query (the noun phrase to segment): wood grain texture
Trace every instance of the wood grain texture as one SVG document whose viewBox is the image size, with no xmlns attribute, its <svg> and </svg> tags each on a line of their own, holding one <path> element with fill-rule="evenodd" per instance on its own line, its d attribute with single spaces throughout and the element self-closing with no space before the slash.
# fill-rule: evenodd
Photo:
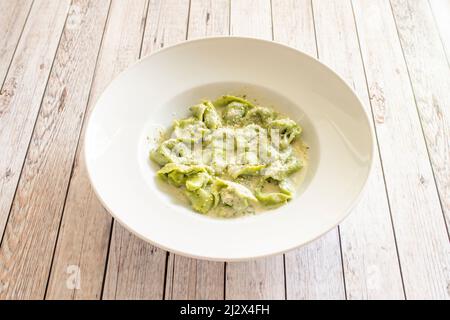
<svg viewBox="0 0 450 320">
<path fill-rule="evenodd" d="M 114 223 L 113 228 L 106 279 L 103 295 L 103 299 L 107 300 L 116 299 L 163 299 L 165 269 L 166 263 L 166 252 L 148 244 L 139 239 L 128 231 L 118 223 Z"/>
<path fill-rule="evenodd" d="M 83 153 L 83 139 L 81 138 L 77 151 L 57 244 L 47 291 L 46 299 L 99 299 L 101 295 L 112 224 L 112 218 L 102 206 L 93 191 L 87 175 Z M 139 57 L 147 12 L 148 0 L 133 0 L 129 1 L 112 1 L 108 20 L 93 82 L 87 112 L 89 113 L 100 95 L 112 79 L 120 72 Z M 80 286 L 67 286 L 67 282 L 70 275 L 71 266 L 79 267 Z"/>
<path fill-rule="evenodd" d="M 296 48 L 312 56 L 317 57 L 317 50 L 315 30 L 312 4 L 310 0 L 272 0 L 273 37 L 275 41 L 283 43 Z"/>
<path fill-rule="evenodd" d="M 0 35 L 1 33 L 0 42 L 0 90 L 6 75 L 16 48 L 32 5 L 33 0 L 0 0 Z"/>
<path fill-rule="evenodd" d="M 446 0 L 429 0 L 429 1 L 435 21 L 440 33 L 440 37 L 447 56 L 447 61 L 450 61 L 450 25 L 449 21 L 450 17 L 450 1 Z"/>
<path fill-rule="evenodd" d="M 193 259 L 177 255 L 170 254 L 167 269 L 167 278 L 166 283 L 165 298 L 178 300 L 189 299 L 193 299 L 220 300 L 224 299 L 224 263 Z"/>
<path fill-rule="evenodd" d="M 404 299 L 402 281 L 389 207 L 385 189 L 382 168 L 377 147 L 374 156 L 374 167 L 364 194 L 362 198 L 350 215 L 340 226 L 341 243 L 347 299 Z M 362 101 L 368 113 L 372 114 L 354 21 L 351 3 L 347 1 L 314 0 L 313 5 L 319 56 L 322 61 L 334 69 L 351 85 Z"/>
<path fill-rule="evenodd" d="M 3 235 L 11 206 L 32 132 L 55 54 L 64 24 L 69 4 L 69 0 L 57 2 L 36 1 L 31 11 L 3 86 L 0 93 L 0 143 L 1 147 L 0 166 L 0 234 Z"/>
<path fill-rule="evenodd" d="M 0 281 L 8 286 L 0 295 L 0 298 L 43 298 L 47 282 L 71 170 L 89 92 L 97 55 L 103 32 L 110 1 L 72 1 L 60 45 L 58 49 L 28 151 L 0 251 L 0 259 L 2 266 L 0 273 Z"/>
<path fill-rule="evenodd" d="M 285 254 L 286 282 L 286 298 L 288 299 L 327 300 L 341 300 L 345 299 L 345 291 L 340 250 L 338 229 L 336 228 L 315 241 L 300 248 Z"/>
<path fill-rule="evenodd" d="M 367 80 L 371 104 L 373 109 L 379 143 L 397 242 L 406 295 L 408 299 L 450 298 L 449 285 L 450 269 L 448 237 L 435 183 L 433 176 L 408 74 L 399 41 L 389 1 L 353 1 L 353 6 Z"/>
<path fill-rule="evenodd" d="M 174 254 L 170 254 L 168 260 L 166 284 L 165 295 L 165 299 L 224 299 L 224 271 L 225 267 L 224 263 L 192 259 L 180 256 Z M 218 35 L 229 35 L 229 6 L 230 4 L 228 0 L 213 1 L 207 0 L 192 0 L 190 6 L 188 33 L 188 39 L 207 36 Z"/>
<path fill-rule="evenodd" d="M 105 299 L 123 299 L 127 298 L 140 299 L 161 299 L 164 295 L 164 288 L 166 260 L 168 253 L 149 244 L 132 235 L 115 221 L 112 238 L 103 297 Z M 146 55 L 160 48 L 182 41 L 186 39 L 189 9 L 189 0 L 169 0 L 150 0 L 144 36 L 142 46 L 142 56 Z"/>
<path fill-rule="evenodd" d="M 428 146 L 428 150 L 434 171 L 434 175 L 440 196 L 442 208 L 447 220 L 447 225 L 450 229 L 450 101 L 450 71 L 438 32 L 435 26 L 431 11 L 426 0 L 409 1 L 403 0 L 396 0 L 391 2 L 401 43 L 406 61 L 426 141 Z"/>
<path fill-rule="evenodd" d="M 231 35 L 240 36 L 244 36 L 260 38 L 268 40 L 272 39 L 271 3 L 270 0 L 233 0 L 230 5 L 230 31 Z"/>
<path fill-rule="evenodd" d="M 284 260 L 282 254 L 274 257 L 239 263 L 233 262 L 227 264 L 226 270 L 225 299 L 285 299 L 285 293 Z M 231 6 L 230 27 L 232 35 L 249 36 L 272 40 L 271 4 L 269 0 L 258 1 L 252 0 L 231 1 Z"/>
<path fill-rule="evenodd" d="M 193 39 L 202 37 L 226 35 L 229 35 L 229 12 L 231 0 L 191 0 L 188 33 L 188 38 Z"/>
<path fill-rule="evenodd" d="M 253 260 L 246 262 L 233 262 L 227 263 L 226 274 L 226 281 L 225 298 L 228 300 L 243 299 L 279 299 L 285 299 L 284 267 L 282 254 L 274 257 Z"/>
<path fill-rule="evenodd" d="M 187 29 L 189 13 L 189 0 L 165 0 L 150 0 L 146 31 L 145 31 L 142 50 L 142 56 L 147 55 L 158 49 L 178 43 L 185 40 L 187 36 Z"/>
<path fill-rule="evenodd" d="M 0 0 L 0 299 L 24 298 L 73 299 L 295 299 L 415 299 L 450 298 L 450 251 L 448 233 L 450 225 L 450 124 L 448 107 L 450 103 L 450 2 L 446 0 L 344 0 L 90 0 Z M 113 220 L 96 198 L 89 183 L 82 154 L 83 142 L 79 140 L 82 125 L 101 92 L 117 74 L 140 56 L 183 40 L 225 34 L 238 35 L 274 39 L 315 55 L 339 73 L 354 89 L 373 116 L 379 147 L 366 192 L 351 214 L 339 227 L 309 245 L 283 255 L 241 263 L 206 262 L 170 254 L 138 239 Z M 76 274 L 80 276 L 79 289 L 73 287 Z"/>
<path fill-rule="evenodd" d="M 285 254 L 286 285 L 286 299 L 345 299 L 345 292 L 338 229 L 336 228 L 307 246 Z M 313 56 L 317 56 L 314 22 L 311 1 L 307 0 L 272 0 L 273 32 L 275 40 L 297 48 Z"/>
</svg>

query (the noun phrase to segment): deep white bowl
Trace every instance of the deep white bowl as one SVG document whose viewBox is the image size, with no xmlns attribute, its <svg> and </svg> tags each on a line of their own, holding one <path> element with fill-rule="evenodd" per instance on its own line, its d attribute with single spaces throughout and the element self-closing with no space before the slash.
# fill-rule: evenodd
<svg viewBox="0 0 450 320">
<path fill-rule="evenodd" d="M 374 150 L 374 135 L 361 102 L 353 91 L 337 74 L 314 58 L 287 46 L 268 41 L 237 37 L 219 37 L 190 41 L 166 48 L 140 60 L 112 82 L 99 99 L 88 121 L 85 137 L 85 158 L 87 170 L 93 187 L 98 197 L 114 218 L 139 237 L 160 247 L 176 253 L 198 258 L 229 261 L 261 257 L 287 251 L 319 237 L 334 227 L 345 218 L 356 202 L 366 183 L 371 167 Z M 272 106 L 296 120 L 303 128 L 303 138 L 310 146 L 310 163 L 305 180 L 298 191 L 296 197 L 285 206 L 259 214 L 232 219 L 216 219 L 196 213 L 183 203 L 177 202 L 155 178 L 156 166 L 148 160 L 148 153 L 154 142 L 153 136 L 159 127 L 169 127 L 173 120 L 187 115 L 188 107 L 203 98 L 215 98 L 225 93 L 243 94 L 256 99 L 261 105 Z"/>
</svg>

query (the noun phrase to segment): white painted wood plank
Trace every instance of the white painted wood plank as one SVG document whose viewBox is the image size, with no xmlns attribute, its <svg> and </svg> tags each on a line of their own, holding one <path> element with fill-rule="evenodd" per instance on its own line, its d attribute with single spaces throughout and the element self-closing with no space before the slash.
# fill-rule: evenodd
<svg viewBox="0 0 450 320">
<path fill-rule="evenodd" d="M 168 253 L 149 244 L 131 234 L 115 221 L 114 226 L 107 270 L 105 287 L 103 295 L 103 299 L 148 299 L 163 298 L 166 257 Z M 142 49 L 142 57 L 160 48 L 182 41 L 186 39 L 189 10 L 189 0 L 150 0 Z"/>
<path fill-rule="evenodd" d="M 108 266 L 105 285 L 103 295 L 103 299 L 107 300 L 116 299 L 163 299 L 163 294 L 166 256 L 166 252 L 148 244 L 139 239 L 128 231 L 118 223 L 114 223 L 109 256 Z"/>
<path fill-rule="evenodd" d="M 447 226 L 450 227 L 450 105 L 450 70 L 433 18 L 431 11 L 426 0 L 407 1 L 403 0 L 395 0 L 391 2 L 401 43 L 406 61 L 422 125 L 428 148 L 441 201 L 442 208 L 447 220 Z M 450 25 L 450 15 L 448 21 Z"/>
<path fill-rule="evenodd" d="M 91 83 L 109 6 L 109 1 L 90 1 L 74 0 L 71 5 L 60 45 L 57 52 L 52 70 L 32 137 L 0 250 L 0 282 L 8 287 L 0 294 L 0 298 L 43 298 L 47 282 L 71 170 Z"/>
<path fill-rule="evenodd" d="M 167 269 L 167 274 L 165 295 L 165 299 L 224 299 L 224 263 L 192 259 L 172 254 L 170 254 Z M 189 39 L 207 36 L 218 35 L 229 35 L 229 0 L 212 1 L 208 0 L 191 0 L 188 33 Z"/>
<path fill-rule="evenodd" d="M 226 272 L 226 276 L 225 299 L 230 300 L 240 299 L 247 300 L 272 299 L 276 300 L 285 299 L 284 267 L 283 260 L 283 255 L 278 255 L 273 257 L 254 260 L 246 262 L 233 262 L 227 263 Z"/>
<path fill-rule="evenodd" d="M 272 40 L 271 4 L 270 0 L 232 0 L 230 10 L 230 29 L 231 35 L 261 38 L 268 40 Z"/>
<path fill-rule="evenodd" d="M 450 61 L 450 22 L 449 24 L 450 16 L 450 1 L 446 0 L 429 0 L 430 6 L 431 6 L 436 25 L 440 33 L 440 37 L 446 53 L 447 61 Z"/>
<path fill-rule="evenodd" d="M 401 275 L 387 197 L 384 184 L 384 179 L 378 152 L 376 149 L 374 168 L 363 197 L 350 215 L 340 226 L 341 246 L 345 276 L 347 299 L 404 299 Z M 372 114 L 368 94 L 351 4 L 349 1 L 314 0 L 313 4 L 319 56 L 322 61 L 333 68 L 351 85 L 363 102 L 369 114 Z"/>
<path fill-rule="evenodd" d="M 0 0 L 0 35 L 1 33 L 0 42 L 0 88 L 5 78 L 17 45 L 32 5 L 32 0 Z"/>
<path fill-rule="evenodd" d="M 345 291 L 340 251 L 338 230 L 336 228 L 313 242 L 296 250 L 289 252 L 285 254 L 286 272 L 286 295 L 287 299 L 325 300 L 341 300 L 345 299 Z"/>
<path fill-rule="evenodd" d="M 310 244 L 285 254 L 286 286 L 286 299 L 345 299 L 345 292 L 338 229 L 336 228 Z M 314 23 L 311 1 L 307 0 L 272 0 L 273 33 L 275 40 L 297 48 L 313 56 L 317 56 Z"/>
<path fill-rule="evenodd" d="M 416 299 L 449 298 L 450 271 L 449 244 L 447 232 L 433 176 L 408 74 L 399 41 L 389 1 L 353 1 L 353 5 L 362 54 L 376 126 L 382 160 L 397 242 L 406 295 L 407 299 Z"/>
<path fill-rule="evenodd" d="M 188 38 L 193 39 L 203 37 L 212 36 L 229 35 L 229 20 L 230 0 L 217 0 L 213 1 L 209 0 L 191 0 L 188 33 Z"/>
<path fill-rule="evenodd" d="M 99 299 L 101 295 L 112 223 L 112 218 L 102 206 L 92 190 L 87 174 L 82 150 L 83 146 L 82 133 L 77 152 L 57 244 L 46 296 L 47 299 Z M 110 11 L 90 95 L 87 113 L 91 111 L 99 96 L 114 77 L 139 57 L 147 12 L 148 0 L 131 0 L 126 2 L 122 1 L 112 1 Z M 72 286 L 68 287 L 66 283 L 74 267 L 79 268 L 80 282 L 79 287 Z"/>
<path fill-rule="evenodd" d="M 283 43 L 296 48 L 312 56 L 317 57 L 314 20 L 311 1 L 307 0 L 272 0 L 273 37 L 275 41 Z"/>
<path fill-rule="evenodd" d="M 36 1 L 31 11 L 3 87 L 0 93 L 0 144 L 2 149 L 0 157 L 0 235 L 3 234 L 27 149 L 42 98 L 63 27 L 69 4 L 69 0 L 57 2 Z"/>
<path fill-rule="evenodd" d="M 193 259 L 177 255 L 170 254 L 168 264 L 167 270 L 166 291 L 165 298 L 178 300 L 187 299 L 212 300 L 222 300 L 224 297 L 224 263 Z"/>
<path fill-rule="evenodd" d="M 145 32 L 142 51 L 142 56 L 147 55 L 156 50 L 186 40 L 187 34 L 187 29 L 189 13 L 189 0 L 150 0 L 146 31 Z"/>
<path fill-rule="evenodd" d="M 278 255 L 273 257 L 246 262 L 238 263 L 234 262 L 227 264 L 226 270 L 225 299 L 285 299 L 285 290 L 284 267 L 283 255 Z M 271 8 L 269 0 L 236 0 L 231 2 L 231 24 L 230 26 L 232 35 L 249 36 L 272 40 Z"/>
</svg>

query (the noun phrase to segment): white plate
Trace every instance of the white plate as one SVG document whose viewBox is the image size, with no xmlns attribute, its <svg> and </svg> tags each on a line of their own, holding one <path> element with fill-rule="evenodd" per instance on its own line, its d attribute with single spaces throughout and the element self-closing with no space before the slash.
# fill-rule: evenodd
<svg viewBox="0 0 450 320">
<path fill-rule="evenodd" d="M 373 158 L 374 138 L 368 117 L 360 101 L 350 87 L 331 70 L 312 57 L 289 47 L 269 41 L 235 37 L 220 37 L 190 41 L 170 47 L 144 58 L 121 74 L 105 91 L 97 102 L 88 122 L 85 137 L 85 156 L 87 169 L 93 187 L 102 203 L 116 219 L 128 229 L 143 239 L 169 251 L 192 257 L 228 261 L 255 258 L 287 251 L 319 237 L 334 227 L 345 218 L 357 200 L 368 178 Z M 152 137 L 159 127 L 169 127 L 173 119 L 187 115 L 187 107 L 204 98 L 213 99 L 225 93 L 246 94 L 266 106 L 275 105 L 278 110 L 290 116 L 303 127 L 303 138 L 310 146 L 310 163 L 305 180 L 295 198 L 286 205 L 260 214 L 225 220 L 211 218 L 194 212 L 186 205 L 175 200 L 155 177 L 156 166 L 148 160 L 148 153 L 154 142 Z"/>
</svg>

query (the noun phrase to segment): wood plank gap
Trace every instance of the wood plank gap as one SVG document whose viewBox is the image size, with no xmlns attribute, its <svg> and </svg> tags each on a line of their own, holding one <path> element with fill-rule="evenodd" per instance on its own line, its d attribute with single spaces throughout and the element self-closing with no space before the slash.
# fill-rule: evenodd
<svg viewBox="0 0 450 320">
<path fill-rule="evenodd" d="M 317 37 L 316 23 L 315 18 L 314 11 L 313 0 L 310 0 L 311 12 L 312 20 L 313 24 L 313 28 L 315 41 L 316 55 L 317 59 L 319 59 L 319 53 Z M 341 250 L 342 252 L 342 249 Z"/>
<path fill-rule="evenodd" d="M 223 296 L 223 300 L 225 300 L 226 294 L 226 284 L 227 280 L 226 282 L 227 270 L 227 262 L 224 262 L 224 278 L 223 276 L 224 283 Z M 230 2 L 231 4 L 231 1 Z"/>
<path fill-rule="evenodd" d="M 103 298 L 106 280 L 106 278 L 108 267 L 109 257 L 110 253 L 110 249 L 113 232 L 114 219 L 113 217 L 110 224 L 109 237 L 108 242 L 108 246 L 105 259 L 104 266 L 103 276 L 102 281 L 100 295 L 99 294 L 100 300 Z"/>
<path fill-rule="evenodd" d="M 228 36 L 232 35 L 231 34 L 231 19 L 232 5 L 232 1 L 234 0 L 229 0 L 228 13 Z"/>
<path fill-rule="evenodd" d="M 168 284 L 168 278 L 167 280 L 168 274 L 168 265 L 170 253 L 167 250 L 166 255 L 165 266 L 164 275 L 163 292 L 162 296 L 162 300 L 166 300 L 166 292 L 167 288 L 166 287 Z M 173 291 L 173 285 L 171 285 L 170 289 Z M 172 269 L 172 275 L 174 271 Z M 171 280 L 173 281 L 173 275 Z M 173 292 L 172 291 L 171 296 L 172 296 Z"/>
<path fill-rule="evenodd" d="M 287 280 L 286 265 L 286 256 L 287 255 L 283 254 L 283 265 L 284 283 L 284 300 L 288 300 L 287 284 Z"/>
<path fill-rule="evenodd" d="M 342 246 L 341 231 L 341 227 L 338 225 L 337 229 L 338 233 L 339 246 L 340 250 L 340 254 L 342 273 L 343 287 L 345 300 L 348 300 L 348 297 L 346 285 L 346 280 L 344 262 L 343 251 Z"/>
<path fill-rule="evenodd" d="M 188 38 L 190 25 L 190 17 L 192 2 L 192 0 L 189 0 L 188 10 L 187 17 L 187 23 L 186 30 L 185 39 L 187 42 Z"/>
<path fill-rule="evenodd" d="M 271 15 L 270 13 L 271 19 L 271 40 L 274 41 L 274 25 L 273 21 L 274 23 L 273 14 L 273 2 L 274 1 L 270 0 L 270 9 Z"/>
<path fill-rule="evenodd" d="M 147 20 L 148 16 L 149 4 L 150 0 L 147 0 L 146 3 L 145 12 L 145 16 L 143 20 L 143 29 L 141 42 L 139 50 L 139 58 L 143 57 L 142 56 L 143 45 L 145 32 L 146 32 Z M 113 220 L 114 222 L 114 219 Z"/>
</svg>

